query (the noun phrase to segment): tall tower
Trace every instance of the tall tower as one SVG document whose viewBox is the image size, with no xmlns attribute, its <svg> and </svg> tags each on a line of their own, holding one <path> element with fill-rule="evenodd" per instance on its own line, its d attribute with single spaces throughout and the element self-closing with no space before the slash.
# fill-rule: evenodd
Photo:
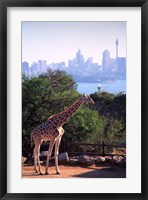
<svg viewBox="0 0 148 200">
<path fill-rule="evenodd" d="M 119 42 L 117 38 L 115 42 L 116 48 L 116 60 L 118 57 L 118 48 Z"/>
</svg>

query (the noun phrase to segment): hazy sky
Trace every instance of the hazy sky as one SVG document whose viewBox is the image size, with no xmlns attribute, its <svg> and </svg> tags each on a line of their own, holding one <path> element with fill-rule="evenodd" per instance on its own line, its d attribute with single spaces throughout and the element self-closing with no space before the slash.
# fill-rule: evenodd
<svg viewBox="0 0 148 200">
<path fill-rule="evenodd" d="M 102 53 L 105 49 L 110 50 L 111 58 L 115 58 L 116 53 L 115 44 L 115 40 L 118 39 L 119 41 L 119 54 L 118 52 L 119 57 L 126 57 L 126 22 L 22 22 L 22 61 L 28 61 L 30 66 L 33 62 L 37 62 L 39 60 L 47 60 L 47 63 L 58 62 L 64 61 L 67 63 L 69 59 L 74 59 L 79 48 L 84 56 L 85 60 L 89 57 L 93 57 L 93 62 L 97 62 L 97 63 L 101 64 L 102 60 Z"/>
</svg>

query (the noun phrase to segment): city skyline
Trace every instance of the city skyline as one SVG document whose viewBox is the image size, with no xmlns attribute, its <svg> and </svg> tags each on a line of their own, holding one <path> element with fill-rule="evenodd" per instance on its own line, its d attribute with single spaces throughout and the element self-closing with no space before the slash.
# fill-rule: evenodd
<svg viewBox="0 0 148 200">
<path fill-rule="evenodd" d="M 58 61 L 52 62 L 48 62 L 47 59 L 43 59 L 37 58 L 39 59 L 35 60 L 32 62 L 31 63 L 27 60 L 23 60 L 22 63 L 25 62 L 27 62 L 29 65 L 30 68 L 31 66 L 32 65 L 41 61 L 45 61 L 47 65 L 62 63 L 65 63 L 67 68 L 69 65 L 69 61 L 73 60 L 73 58 L 74 60 L 78 51 L 79 53 L 79 51 L 83 53 L 81 50 L 82 49 L 79 49 L 75 52 L 74 57 L 72 57 L 72 58 L 65 61 L 65 60 L 57 62 Z M 82 54 L 85 61 L 89 60 L 87 59 L 92 59 L 92 62 L 97 64 L 100 66 L 102 66 L 103 56 L 104 52 L 107 52 L 105 51 L 109 52 L 110 56 L 111 59 L 116 59 L 117 58 L 116 56 L 114 57 L 115 58 L 111 57 L 111 54 L 109 50 L 108 49 L 104 49 L 104 50 L 101 55 L 100 59 L 101 61 L 100 63 L 96 62 L 94 62 L 94 61 L 93 57 L 88 56 L 87 58 L 84 54 Z M 125 58 L 127 57 L 121 56 L 118 55 L 118 57 L 122 57 Z M 115 51 L 116 53 L 116 48 Z"/>
<path fill-rule="evenodd" d="M 26 61 L 30 63 L 36 62 L 38 60 L 47 60 L 48 63 L 60 62 L 64 62 L 67 64 L 69 60 L 75 58 L 75 52 L 77 52 L 80 48 L 85 58 L 92 57 L 94 63 L 98 63 L 100 65 L 102 62 L 102 53 L 105 49 L 109 50 L 112 58 L 116 58 L 116 51 L 115 42 L 117 38 L 119 40 L 119 44 L 118 53 L 119 57 L 126 57 L 126 22 L 22 22 L 22 62 Z"/>
<path fill-rule="evenodd" d="M 102 56 L 102 65 L 97 64 L 99 63 L 94 63 L 92 58 L 85 59 L 84 55 L 81 53 L 81 49 L 77 51 L 74 58 L 68 61 L 68 65 L 64 62 L 49 63 L 49 65 L 46 60 L 39 60 L 36 62 L 32 63 L 30 67 L 29 68 L 29 63 L 25 61 L 23 62 L 22 63 L 22 73 L 27 75 L 28 76 L 38 76 L 38 75 L 43 73 L 43 74 L 47 73 L 48 69 L 65 71 L 67 73 L 72 75 L 75 80 L 75 81 L 82 82 L 82 81 L 87 82 L 95 82 L 99 80 L 115 80 L 126 79 L 126 58 L 124 57 L 119 57 L 118 54 L 118 46 L 117 44 L 116 51 L 116 58 L 112 58 L 110 57 L 110 53 L 108 50 L 104 50 Z M 118 40 L 115 41 L 118 43 Z"/>
</svg>

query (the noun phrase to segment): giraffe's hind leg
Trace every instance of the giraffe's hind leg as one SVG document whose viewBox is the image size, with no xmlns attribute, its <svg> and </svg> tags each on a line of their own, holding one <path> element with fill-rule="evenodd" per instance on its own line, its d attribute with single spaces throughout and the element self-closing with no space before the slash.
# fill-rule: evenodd
<svg viewBox="0 0 148 200">
<path fill-rule="evenodd" d="M 38 173 L 39 172 L 40 175 L 44 174 L 41 172 L 40 156 L 40 146 L 42 142 L 43 141 L 37 141 L 39 142 L 35 144 L 34 153 L 34 164 L 35 172 Z M 37 169 L 37 162 L 38 164 L 38 170 Z"/>
<path fill-rule="evenodd" d="M 37 153 L 36 146 L 33 151 L 34 155 L 34 169 L 36 173 L 38 173 L 37 166 Z"/>
<path fill-rule="evenodd" d="M 42 175 L 43 175 L 42 171 L 41 170 L 40 157 L 40 146 L 39 144 L 37 157 L 38 164 L 39 174 Z"/>
<path fill-rule="evenodd" d="M 58 130 L 59 135 L 55 143 L 55 165 L 56 173 L 59 174 L 60 174 L 60 171 L 58 165 L 58 160 L 59 148 L 62 136 L 64 133 L 64 129 L 61 127 L 60 127 L 56 130 Z"/>
<path fill-rule="evenodd" d="M 59 150 L 59 146 L 61 141 L 61 137 L 59 137 L 56 142 L 55 145 L 55 165 L 56 173 L 59 174 L 60 174 L 60 171 L 58 165 L 58 158 Z"/>
</svg>

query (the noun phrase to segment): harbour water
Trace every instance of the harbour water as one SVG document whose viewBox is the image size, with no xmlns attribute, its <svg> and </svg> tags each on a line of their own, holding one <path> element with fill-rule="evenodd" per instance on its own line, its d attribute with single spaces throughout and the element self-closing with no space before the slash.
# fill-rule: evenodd
<svg viewBox="0 0 148 200">
<path fill-rule="evenodd" d="M 100 83 L 87 83 L 77 82 L 78 86 L 77 88 L 78 92 L 83 93 L 89 94 L 93 93 L 98 92 L 98 87 L 102 88 L 101 89 L 101 91 L 105 91 L 111 93 L 118 94 L 120 92 L 126 93 L 126 80 L 115 80 L 117 81 L 112 81 Z"/>
</svg>

